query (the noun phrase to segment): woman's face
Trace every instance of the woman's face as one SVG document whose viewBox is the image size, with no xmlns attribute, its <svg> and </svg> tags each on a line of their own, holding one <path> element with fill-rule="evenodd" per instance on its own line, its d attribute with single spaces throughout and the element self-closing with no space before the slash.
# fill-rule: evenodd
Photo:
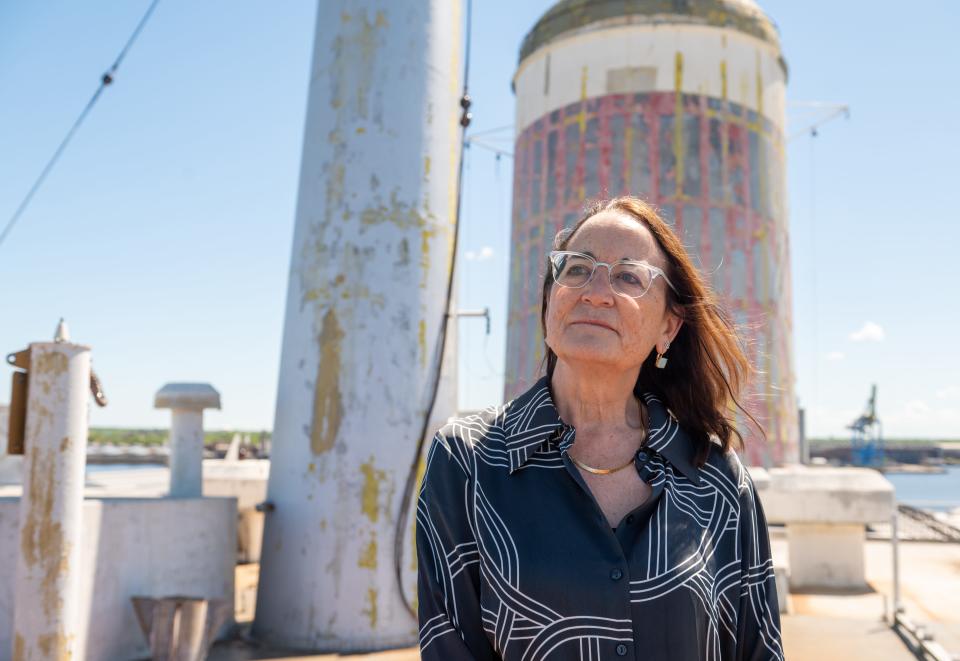
<svg viewBox="0 0 960 661">
<path fill-rule="evenodd" d="M 625 370 L 638 369 L 656 345 L 662 352 L 680 328 L 681 321 L 667 306 L 667 285 L 663 278 L 657 277 L 645 295 L 635 299 L 616 294 L 611 287 L 606 267 L 597 267 L 594 277 L 582 288 L 569 288 L 554 283 L 548 297 L 546 320 L 546 342 L 560 360 L 568 363 L 593 364 Z M 621 259 L 643 260 L 666 271 L 666 258 L 650 231 L 635 218 L 612 211 L 605 211 L 594 216 L 585 222 L 567 244 L 566 250 L 589 254 L 599 262 L 613 263 Z"/>
</svg>

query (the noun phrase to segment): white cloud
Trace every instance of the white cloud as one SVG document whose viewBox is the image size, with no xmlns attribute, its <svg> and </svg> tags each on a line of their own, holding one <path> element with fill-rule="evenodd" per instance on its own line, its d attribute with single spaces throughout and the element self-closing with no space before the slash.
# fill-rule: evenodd
<svg viewBox="0 0 960 661">
<path fill-rule="evenodd" d="M 935 395 L 940 399 L 951 400 L 956 399 L 960 399 L 960 386 L 954 385 L 937 390 Z"/>
<path fill-rule="evenodd" d="M 483 246 L 479 251 L 469 250 L 465 251 L 463 255 L 466 260 L 471 261 L 484 261 L 492 258 L 495 254 L 491 246 Z"/>
<path fill-rule="evenodd" d="M 868 320 L 860 329 L 850 334 L 849 338 L 855 342 L 874 341 L 878 342 L 884 340 L 885 336 L 885 331 L 881 326 Z"/>
<path fill-rule="evenodd" d="M 845 359 L 845 353 L 838 351 L 831 351 L 826 354 L 827 360 L 832 361 L 839 361 Z"/>
<path fill-rule="evenodd" d="M 931 411 L 930 406 L 921 400 L 911 400 L 904 405 L 905 413 L 909 416 L 922 416 L 929 415 Z"/>
</svg>

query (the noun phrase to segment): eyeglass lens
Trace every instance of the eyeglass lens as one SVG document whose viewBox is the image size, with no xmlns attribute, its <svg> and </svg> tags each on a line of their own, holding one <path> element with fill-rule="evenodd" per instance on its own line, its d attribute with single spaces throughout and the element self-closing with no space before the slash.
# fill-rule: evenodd
<svg viewBox="0 0 960 661">
<path fill-rule="evenodd" d="M 627 296 L 634 297 L 642 296 L 649 288 L 654 278 L 654 273 L 642 264 L 618 263 L 609 268 L 609 280 L 614 291 Z M 557 283 L 565 287 L 578 288 L 585 286 L 591 279 L 597 267 L 597 263 L 588 257 L 572 255 L 558 255 L 552 261 L 554 278 Z"/>
</svg>

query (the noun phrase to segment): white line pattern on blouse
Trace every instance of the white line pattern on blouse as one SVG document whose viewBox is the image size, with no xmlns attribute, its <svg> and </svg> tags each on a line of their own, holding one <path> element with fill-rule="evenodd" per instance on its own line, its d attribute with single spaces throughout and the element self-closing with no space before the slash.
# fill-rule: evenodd
<svg viewBox="0 0 960 661">
<path fill-rule="evenodd" d="M 620 657 L 633 645 L 643 624 L 630 617 L 610 617 L 612 608 L 595 612 L 572 611 L 568 600 L 562 606 L 545 602 L 535 576 L 527 576 L 518 544 L 528 543 L 521 520 L 532 503 L 504 500 L 515 476 L 531 471 L 568 469 L 564 455 L 574 441 L 575 431 L 560 421 L 544 378 L 535 387 L 509 404 L 453 421 L 437 433 L 429 452 L 417 510 L 417 537 L 420 577 L 420 647 L 423 660 L 486 658 L 523 661 L 608 658 L 614 648 Z M 695 468 L 692 442 L 656 395 L 643 394 L 651 416 L 646 449 L 651 455 L 640 473 L 655 490 L 663 493 L 647 523 L 645 562 L 629 565 L 628 600 L 620 610 L 628 616 L 634 608 L 656 607 L 665 599 L 682 595 L 701 613 L 705 624 L 699 649 L 704 659 L 783 659 L 773 574 L 765 523 L 748 474 L 733 452 Z M 671 536 L 670 522 L 700 534 L 685 546 Z M 638 649 L 634 658 L 666 658 Z M 742 639 L 750 638 L 749 650 Z"/>
</svg>

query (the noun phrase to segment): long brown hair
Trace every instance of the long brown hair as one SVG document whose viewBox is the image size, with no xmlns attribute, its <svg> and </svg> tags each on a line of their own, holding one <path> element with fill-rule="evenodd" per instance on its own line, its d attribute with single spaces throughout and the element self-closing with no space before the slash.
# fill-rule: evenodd
<svg viewBox="0 0 960 661">
<path fill-rule="evenodd" d="M 736 427 L 733 406 L 740 410 L 763 432 L 755 418 L 740 405 L 738 398 L 752 371 L 732 322 L 709 285 L 695 267 L 677 235 L 650 204 L 637 197 L 625 196 L 595 203 L 572 228 L 561 231 L 554 241 L 554 250 L 565 250 L 574 235 L 586 221 L 601 212 L 612 211 L 634 218 L 650 231 L 667 258 L 666 274 L 677 290 L 667 289 L 669 308 L 684 321 L 670 346 L 668 368 L 655 369 L 655 350 L 644 361 L 634 391 L 638 395 L 651 391 L 663 398 L 682 426 L 698 444 L 697 463 L 702 466 L 709 454 L 712 436 L 716 438 L 724 451 L 743 448 L 743 437 Z M 541 328 L 545 339 L 547 304 L 554 280 L 548 259 L 542 291 Z M 552 379 L 558 356 L 545 343 L 546 376 Z"/>
</svg>

